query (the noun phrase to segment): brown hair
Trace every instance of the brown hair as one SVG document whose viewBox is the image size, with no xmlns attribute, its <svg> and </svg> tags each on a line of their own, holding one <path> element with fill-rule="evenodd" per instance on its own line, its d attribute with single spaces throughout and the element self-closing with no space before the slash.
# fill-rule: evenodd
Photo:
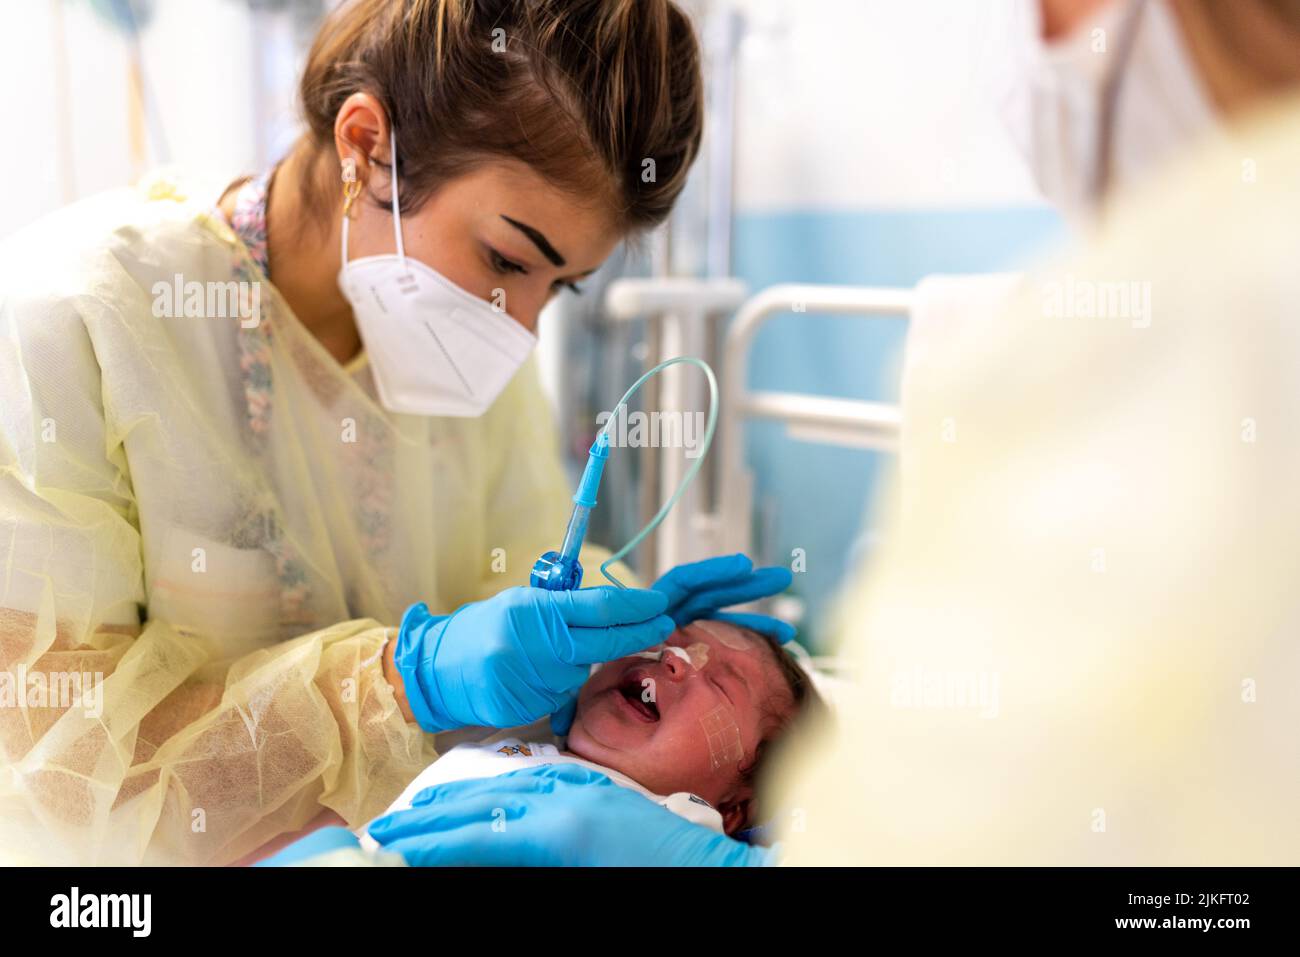
<svg viewBox="0 0 1300 957">
<path fill-rule="evenodd" d="M 1217 0 L 1175 0 L 1172 7 L 1181 27 L 1182 35 L 1213 99 L 1219 108 L 1230 114 L 1249 107 L 1256 102 L 1300 88 L 1300 0 L 1235 0 L 1231 4 Z"/>
<path fill-rule="evenodd" d="M 440 185 L 496 156 L 522 161 L 566 193 L 603 200 L 625 233 L 651 227 L 667 218 L 700 145 L 703 111 L 699 51 L 690 21 L 671 0 L 351 0 L 326 18 L 313 43 L 299 88 L 308 130 L 296 148 L 314 154 L 317 161 L 306 163 L 304 188 L 318 214 L 333 197 L 319 189 L 321 167 L 333 164 L 334 121 L 343 102 L 355 92 L 369 92 L 382 103 L 398 136 L 402 197 L 415 209 Z"/>
<path fill-rule="evenodd" d="M 752 760 L 740 768 L 740 782 L 750 786 L 757 786 L 759 777 L 772 763 L 772 753 L 794 727 L 804 727 L 824 723 L 830 719 L 830 708 L 815 688 L 810 677 L 793 655 L 788 652 L 774 639 L 766 635 L 741 627 L 740 632 L 764 646 L 775 663 L 782 680 L 792 699 L 792 705 L 780 702 L 764 716 L 762 735 Z M 741 827 L 752 827 L 764 813 L 756 800 L 751 806 L 751 817 Z"/>
</svg>

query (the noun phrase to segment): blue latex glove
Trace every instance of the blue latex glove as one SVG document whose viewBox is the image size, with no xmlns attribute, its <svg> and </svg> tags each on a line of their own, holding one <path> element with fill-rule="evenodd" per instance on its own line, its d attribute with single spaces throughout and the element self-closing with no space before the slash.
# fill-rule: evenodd
<svg viewBox="0 0 1300 957">
<path fill-rule="evenodd" d="M 679 626 L 701 618 L 725 620 L 769 636 L 783 644 L 792 640 L 796 633 L 793 625 L 769 616 L 747 613 L 724 613 L 720 609 L 749 602 L 780 593 L 792 584 L 792 574 L 788 569 L 776 566 L 755 569 L 751 560 L 742 553 L 677 566 L 663 575 L 651 588 L 668 596 L 667 614 Z"/>
<path fill-rule="evenodd" d="M 673 621 L 662 614 L 668 602 L 661 592 L 607 587 L 563 591 L 519 587 L 506 590 L 484 601 L 466 604 L 449 616 L 433 616 L 422 602 L 411 606 L 403 617 L 393 657 L 404 683 L 407 701 L 420 726 L 429 733 L 467 726 L 517 727 L 558 711 L 569 711 L 577 691 L 586 680 L 592 663 L 614 660 L 663 642 L 673 631 Z"/>
<path fill-rule="evenodd" d="M 713 830 L 684 820 L 634 791 L 616 785 L 605 775 L 578 764 L 562 764 L 532 767 L 491 778 L 454 781 L 423 790 L 415 797 L 412 807 L 372 822 L 368 832 L 388 851 L 398 853 L 412 866 L 480 865 L 503 866 L 757 866 L 775 863 L 776 850 L 745 845 Z"/>
</svg>

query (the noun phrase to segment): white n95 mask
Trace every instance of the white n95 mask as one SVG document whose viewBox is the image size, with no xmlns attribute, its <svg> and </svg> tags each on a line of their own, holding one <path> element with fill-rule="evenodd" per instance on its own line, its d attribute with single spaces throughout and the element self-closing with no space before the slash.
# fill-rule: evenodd
<svg viewBox="0 0 1300 957">
<path fill-rule="evenodd" d="M 432 416 L 474 417 L 484 414 L 514 376 L 537 343 L 536 337 L 507 314 L 459 287 L 423 262 L 404 256 L 397 181 L 397 149 L 392 136 L 392 208 L 396 253 L 370 256 L 348 261 L 349 217 L 345 211 L 342 226 L 342 263 L 338 284 L 351 305 L 368 357 L 380 401 L 389 411 Z"/>
<path fill-rule="evenodd" d="M 1113 0 L 1070 36 L 1050 45 L 1041 40 L 1037 1 L 1028 4 L 1025 40 L 1030 49 L 1024 77 L 1021 128 L 1022 146 L 1041 192 L 1066 212 L 1086 219 L 1097 212 L 1107 193 L 1133 184 L 1172 155 L 1218 127 L 1215 110 L 1185 49 L 1174 15 L 1164 0 Z"/>
</svg>

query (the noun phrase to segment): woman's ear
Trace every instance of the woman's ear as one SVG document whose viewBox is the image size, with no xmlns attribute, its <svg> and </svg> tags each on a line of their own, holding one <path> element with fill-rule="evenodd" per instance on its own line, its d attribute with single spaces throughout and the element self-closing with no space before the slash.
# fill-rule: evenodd
<svg viewBox="0 0 1300 957">
<path fill-rule="evenodd" d="M 335 119 L 335 134 L 336 148 L 340 162 L 349 156 L 355 160 L 364 180 L 369 171 L 368 167 L 373 159 L 387 157 L 391 160 L 389 137 L 388 119 L 382 104 L 370 93 L 358 92 L 350 95 L 341 106 Z"/>
</svg>

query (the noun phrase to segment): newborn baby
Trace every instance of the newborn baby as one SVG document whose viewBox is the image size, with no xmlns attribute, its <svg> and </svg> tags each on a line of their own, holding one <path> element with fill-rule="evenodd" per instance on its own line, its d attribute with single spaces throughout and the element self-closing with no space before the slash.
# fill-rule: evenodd
<svg viewBox="0 0 1300 957">
<path fill-rule="evenodd" d="M 755 779 L 767 749 L 798 715 L 819 702 L 803 669 L 771 639 L 725 621 L 700 620 L 676 630 L 663 646 L 600 666 L 580 690 L 574 721 L 566 741 L 528 740 L 511 731 L 480 744 L 463 744 L 449 750 L 409 785 L 388 812 L 405 809 L 420 790 L 446 781 L 493 776 L 537 764 L 579 763 L 606 773 L 617 784 L 633 789 L 688 819 L 732 835 L 754 824 Z M 374 848 L 374 841 L 362 832 L 363 845 Z"/>
</svg>

